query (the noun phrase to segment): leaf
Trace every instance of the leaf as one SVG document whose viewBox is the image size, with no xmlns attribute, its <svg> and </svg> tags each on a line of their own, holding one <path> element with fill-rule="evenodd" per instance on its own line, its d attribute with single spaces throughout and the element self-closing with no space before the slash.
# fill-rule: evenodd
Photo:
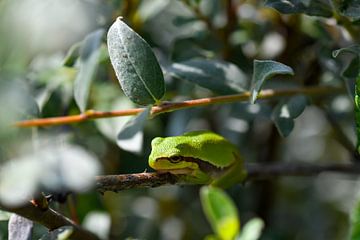
<svg viewBox="0 0 360 240">
<path fill-rule="evenodd" d="M 352 53 L 358 56 L 360 55 L 360 45 L 351 45 L 351 46 L 338 49 L 333 51 L 332 54 L 334 58 L 338 57 L 339 55 L 340 54 L 346 52 Z"/>
<path fill-rule="evenodd" d="M 0 202 L 7 206 L 18 206 L 29 200 L 37 189 L 42 171 L 37 161 L 30 157 L 25 157 L 18 159 L 13 159 L 3 164 L 0 170 Z"/>
<path fill-rule="evenodd" d="M 104 29 L 99 29 L 87 35 L 83 42 L 80 50 L 79 67 L 79 71 L 75 80 L 74 87 L 74 94 L 75 100 L 82 113 L 86 110 L 87 104 L 90 88 L 90 86 L 95 75 L 98 67 L 99 59 L 100 52 L 101 40 L 104 34 Z"/>
<path fill-rule="evenodd" d="M 283 101 L 278 104 L 275 108 L 272 115 L 272 118 L 281 136 L 286 137 L 290 134 L 293 129 L 294 125 L 294 119 L 298 117 L 304 110 L 305 108 L 308 104 L 308 98 L 305 96 L 301 95 L 297 95 L 297 96 L 292 97 L 288 100 Z"/>
<path fill-rule="evenodd" d="M 212 227 L 213 231 L 217 234 L 220 239 L 227 240 L 234 239 L 240 230 L 240 222 L 235 205 L 232 200 L 228 197 L 224 191 L 218 188 L 205 186 L 201 188 L 200 194 L 202 206 L 206 216 Z"/>
<path fill-rule="evenodd" d="M 360 203 L 359 199 L 358 199 L 355 206 L 352 210 L 351 215 L 351 235 L 350 239 L 353 240 L 359 240 L 360 238 Z"/>
<path fill-rule="evenodd" d="M 278 62 L 269 60 L 255 60 L 254 63 L 254 68 L 252 81 L 251 94 L 251 103 L 253 103 L 254 104 L 261 89 L 265 81 L 266 80 L 278 74 L 283 74 L 294 75 L 292 68 L 288 66 Z"/>
<path fill-rule="evenodd" d="M 345 1 L 340 1 L 340 4 L 339 9 L 341 14 L 347 17 L 351 18 L 352 21 L 356 21 L 360 20 L 360 0 L 343 0 Z"/>
<path fill-rule="evenodd" d="M 32 239 L 32 235 L 33 223 L 32 221 L 25 218 L 16 214 L 12 214 L 9 220 L 8 227 L 8 235 L 9 233 L 8 239 L 11 240 L 28 240 Z"/>
<path fill-rule="evenodd" d="M 71 226 L 63 226 L 43 235 L 40 239 L 41 240 L 64 240 L 69 239 L 69 238 L 72 234 L 74 230 L 75 229 Z"/>
<path fill-rule="evenodd" d="M 159 103 L 165 92 L 165 87 L 163 74 L 158 62 L 148 43 L 121 20 L 121 18 L 118 18 L 109 29 L 107 37 L 108 48 L 110 59 L 115 71 L 116 75 L 125 94 L 133 102 L 141 105 L 145 105 Z"/>
<path fill-rule="evenodd" d="M 99 119 L 95 120 L 96 125 L 100 132 L 107 138 L 115 143 L 116 142 L 118 133 L 132 117 L 133 116 L 123 116 L 125 117 L 115 118 L 109 118 Z M 108 108 L 112 111 L 122 109 L 129 109 L 134 107 L 134 103 L 132 102 L 121 93 L 120 93 L 118 98 L 113 100 Z M 98 106 L 105 106 L 104 102 L 103 101 L 96 104 L 97 109 L 105 109 L 105 107 L 102 108 Z M 104 92 L 107 93 L 109 92 Z"/>
<path fill-rule="evenodd" d="M 119 147 L 123 149 L 134 153 L 137 154 L 141 152 L 143 143 L 143 129 L 150 112 L 151 108 L 152 107 L 149 107 L 145 109 L 145 110 L 135 117 L 134 117 L 127 122 L 123 128 L 119 133 L 117 137 L 117 143 Z"/>
<path fill-rule="evenodd" d="M 39 184 L 49 190 L 54 191 L 59 191 L 68 190 L 76 192 L 84 192 L 93 186 L 95 176 L 99 174 L 101 168 L 99 163 L 95 156 L 91 154 L 81 147 L 67 143 L 60 143 L 56 140 L 52 140 L 53 142 L 39 151 L 34 156 L 39 163 L 37 159 L 41 159 L 40 166 L 41 164 L 41 176 Z"/>
<path fill-rule="evenodd" d="M 331 4 L 326 0 L 293 0 L 268 0 L 264 3 L 267 7 L 271 7 L 277 10 L 281 13 L 286 14 L 290 14 L 303 13 L 312 16 L 332 17 L 332 13 Z"/>
<path fill-rule="evenodd" d="M 64 59 L 62 65 L 68 67 L 72 67 L 74 66 L 77 59 L 80 55 L 81 42 L 78 42 L 71 46 L 67 53 L 67 54 Z"/>
<path fill-rule="evenodd" d="M 11 215 L 12 215 L 12 213 L 1 210 L 0 211 L 0 221 L 7 221 L 9 220 Z"/>
<path fill-rule="evenodd" d="M 20 205 L 29 200 L 36 191 L 41 187 L 51 191 L 62 191 L 67 190 L 77 192 L 82 192 L 88 190 L 94 183 L 94 177 L 100 173 L 100 166 L 96 158 L 81 147 L 61 142 L 60 145 L 58 140 L 50 139 L 46 139 L 43 135 L 42 137 L 45 142 L 45 138 L 48 143 L 38 143 L 41 147 L 32 154 L 27 154 L 16 159 L 12 159 L 6 162 L 2 167 L 0 173 L 0 200 L 4 205 L 15 206 Z"/>
<path fill-rule="evenodd" d="M 239 238 L 236 239 L 238 240 L 255 240 L 259 239 L 262 231 L 264 227 L 264 223 L 262 219 L 258 218 L 254 218 L 245 224 L 245 225 L 242 229 L 242 231 Z"/>
<path fill-rule="evenodd" d="M 341 76 L 345 78 L 346 82 L 345 80 L 346 85 L 349 95 L 353 97 L 354 99 L 355 89 L 355 82 L 358 75 L 360 71 L 360 45 L 352 45 L 352 46 L 341 48 L 336 50 L 332 52 L 333 57 L 335 58 L 339 56 L 339 55 L 347 52 L 355 55 L 355 56 L 351 61 L 345 68 L 342 73 Z"/>
<path fill-rule="evenodd" d="M 179 63 L 175 63 L 167 70 L 172 76 L 192 82 L 201 86 L 209 89 L 220 94 L 229 94 L 241 92 L 244 92 L 247 84 L 247 78 L 245 74 L 234 64 L 216 60 L 200 60 L 196 59 L 194 60 L 190 60 Z"/>
<path fill-rule="evenodd" d="M 110 232 L 111 222 L 111 218 L 109 214 L 110 213 L 99 211 L 90 211 L 85 217 L 82 224 L 84 227 L 90 231 L 92 231 L 102 239 L 108 239 L 109 234 Z"/>
<path fill-rule="evenodd" d="M 65 67 L 61 67 L 51 72 L 52 73 L 50 78 L 48 79 L 46 87 L 45 87 L 39 91 L 36 95 L 35 99 L 39 108 L 40 112 L 41 111 L 48 101 L 53 93 L 55 91 L 60 88 L 63 88 L 65 84 L 66 84 L 70 82 L 74 79 L 76 75 L 76 71 L 72 68 Z M 64 100 L 65 96 L 63 94 L 63 100 Z"/>
</svg>

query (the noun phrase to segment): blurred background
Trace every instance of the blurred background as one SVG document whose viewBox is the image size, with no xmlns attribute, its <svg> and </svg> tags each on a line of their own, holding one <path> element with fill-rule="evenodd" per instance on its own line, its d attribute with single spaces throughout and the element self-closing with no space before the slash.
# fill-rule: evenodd
<svg viewBox="0 0 360 240">
<path fill-rule="evenodd" d="M 295 77 L 277 77 L 266 83 L 265 88 L 286 88 L 326 84 L 340 87 L 346 83 L 341 75 L 345 65 L 351 60 L 350 56 L 334 59 L 331 51 L 352 43 L 349 34 L 339 27 L 334 19 L 300 14 L 286 15 L 264 5 L 264 1 L 250 0 L 217 1 L 213 0 L 186 1 L 170 0 L 50 0 L 43 1 L 27 0 L 1 0 L 0 6 L 0 201 L 7 203 L 21 202 L 38 189 L 61 193 L 71 190 L 75 192 L 65 203 L 54 203 L 53 207 L 68 216 L 77 219 L 85 226 L 106 239 L 201 239 L 212 232 L 200 206 L 198 186 L 169 186 L 145 190 L 131 190 L 101 195 L 90 189 L 91 176 L 98 174 L 115 174 L 151 171 L 147 164 L 151 139 L 157 136 L 174 136 L 190 130 L 209 129 L 221 134 L 237 145 L 248 163 L 349 163 L 352 153 L 345 147 L 355 143 L 352 97 L 347 93 L 310 100 L 305 110 L 295 121 L 294 129 L 286 139 L 279 134 L 273 122 L 272 112 L 280 99 L 260 101 L 256 104 L 240 103 L 193 108 L 160 115 L 148 121 L 144 130 L 144 140 L 134 143 L 143 147 L 140 153 L 135 154 L 117 147 L 116 135 L 130 117 L 95 120 L 77 124 L 52 127 L 23 129 L 11 127 L 17 120 L 79 114 L 80 111 L 74 99 L 74 86 L 80 78 L 90 79 L 87 108 L 102 111 L 135 108 L 135 104 L 124 96 L 109 60 L 106 44 L 106 34 L 102 34 L 87 52 L 96 58 L 85 58 L 80 46 L 101 29 L 106 32 L 118 15 L 151 45 L 165 73 L 166 93 L 164 100 L 172 101 L 217 96 L 214 92 L 183 80 L 171 77 L 166 71 L 171 64 L 195 58 L 219 59 L 233 63 L 243 72 L 246 85 L 250 87 L 253 59 L 276 60 L 292 67 L 295 73 Z M 350 210 L 353 206 L 358 186 L 357 178 L 333 173 L 325 173 L 315 177 L 285 177 L 269 180 L 249 182 L 244 186 L 235 186 L 227 191 L 237 204 L 242 224 L 254 217 L 261 217 L 266 223 L 261 239 L 345 239 L 348 233 Z M 0 221 L 0 239 L 7 239 L 7 221 Z M 33 239 L 38 239 L 47 230 L 37 224 Z"/>
</svg>

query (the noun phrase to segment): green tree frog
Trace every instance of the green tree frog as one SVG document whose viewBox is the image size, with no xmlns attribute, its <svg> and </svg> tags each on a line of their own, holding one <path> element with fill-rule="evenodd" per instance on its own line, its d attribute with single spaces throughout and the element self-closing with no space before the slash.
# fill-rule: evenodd
<svg viewBox="0 0 360 240">
<path fill-rule="evenodd" d="M 160 173 L 167 172 L 176 175 L 182 180 L 189 183 L 200 184 L 209 184 L 220 187 L 226 188 L 243 181 L 246 177 L 246 173 L 241 156 L 236 146 L 223 137 L 210 131 L 192 131 L 179 136 L 167 137 L 163 138 L 157 137 L 152 140 L 152 150 L 149 159 L 149 166 Z"/>
</svg>

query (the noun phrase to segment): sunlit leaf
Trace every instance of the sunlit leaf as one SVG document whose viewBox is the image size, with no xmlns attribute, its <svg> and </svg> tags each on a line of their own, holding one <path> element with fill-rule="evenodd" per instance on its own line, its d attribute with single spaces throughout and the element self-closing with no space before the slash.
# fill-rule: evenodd
<svg viewBox="0 0 360 240">
<path fill-rule="evenodd" d="M 107 239 L 109 235 L 111 224 L 111 219 L 109 213 L 97 211 L 92 211 L 86 215 L 83 221 L 83 226 L 90 231 L 94 232 L 94 233 L 102 239 Z"/>
<path fill-rule="evenodd" d="M 240 236 L 236 239 L 239 240 L 258 240 L 264 227 L 264 221 L 259 218 L 253 218 L 245 224 L 242 228 L 242 229 Z"/>
<path fill-rule="evenodd" d="M 60 191 L 67 190 L 77 192 L 82 192 L 88 190 L 94 183 L 94 177 L 100 173 L 100 165 L 95 157 L 80 147 L 66 143 L 59 143 L 58 141 L 49 139 L 50 143 L 45 144 L 38 150 L 18 158 L 7 161 L 2 167 L 0 171 L 0 200 L 4 205 L 15 206 L 19 205 L 31 199 L 34 193 L 41 187 L 51 191 Z"/>
<path fill-rule="evenodd" d="M 286 75 L 294 75 L 293 69 L 288 66 L 278 62 L 269 60 L 255 60 L 254 63 L 254 67 L 251 90 L 251 103 L 255 103 L 256 100 L 259 93 L 260 92 L 263 85 L 266 80 L 274 76 L 279 74 Z"/>
<path fill-rule="evenodd" d="M 121 18 L 118 18 L 109 29 L 107 37 L 108 49 L 111 62 L 121 86 L 126 96 L 135 103 L 143 105 L 158 103 L 163 96 L 165 91 L 165 86 L 162 71 L 155 56 L 147 42 L 127 25 L 123 22 Z"/>
<path fill-rule="evenodd" d="M 32 195 L 36 190 L 39 184 L 41 172 L 43 171 L 38 161 L 30 157 L 25 157 L 21 159 L 13 159 L 5 163 L 0 170 L 0 200 L 4 205 L 13 206 L 18 206 L 31 199 Z"/>
<path fill-rule="evenodd" d="M 143 129 L 150 112 L 151 107 L 148 107 L 142 112 L 128 121 L 119 133 L 117 137 L 117 143 L 119 147 L 123 149 L 137 154 L 141 152 L 143 143 Z"/>
<path fill-rule="evenodd" d="M 98 84 L 94 90 L 94 95 L 96 95 L 93 104 L 95 109 L 101 109 L 104 111 L 113 111 L 125 109 L 130 109 L 135 107 L 136 105 L 125 96 L 122 92 L 120 88 L 116 87 L 115 83 L 113 84 Z M 110 140 L 116 143 L 118 133 L 128 121 L 128 120 L 134 116 L 122 116 L 124 117 L 110 118 L 96 119 L 95 123 L 100 132 L 106 137 Z"/>
<path fill-rule="evenodd" d="M 294 124 L 294 119 L 296 118 L 302 113 L 309 102 L 307 97 L 303 95 L 298 95 L 296 96 L 289 98 L 291 99 L 281 101 L 275 108 L 272 115 L 272 118 L 279 132 L 283 137 L 287 137 L 291 132 L 293 130 Z"/>
<path fill-rule="evenodd" d="M 69 239 L 74 230 L 75 229 L 71 226 L 62 226 L 44 235 L 39 239 L 42 240 L 64 240 Z"/>
<path fill-rule="evenodd" d="M 63 189 L 71 190 L 75 192 L 83 192 L 89 189 L 95 183 L 94 177 L 100 173 L 101 168 L 96 157 L 88 152 L 84 149 L 78 146 L 65 143 L 61 143 L 57 145 L 53 144 L 38 152 L 34 157 L 41 159 L 42 172 L 40 180 L 40 184 L 50 190 L 56 191 Z"/>
<path fill-rule="evenodd" d="M 197 84 L 203 87 L 211 90 L 220 94 L 228 94 L 240 92 L 244 92 L 246 88 L 248 83 L 246 75 L 234 64 L 216 60 L 194 59 L 196 60 L 190 60 L 179 63 L 175 63 L 169 68 L 167 70 L 171 75 L 177 78 L 184 79 Z"/>
<path fill-rule="evenodd" d="M 9 220 L 8 227 L 8 239 L 10 240 L 14 239 L 19 240 L 25 240 L 32 239 L 32 236 L 33 222 L 21 216 L 14 214 L 12 214 Z"/>
<path fill-rule="evenodd" d="M 240 229 L 240 222 L 235 205 L 225 192 L 221 189 L 212 187 L 205 186 L 201 188 L 200 194 L 202 206 L 206 216 L 211 225 L 214 232 L 218 235 L 220 239 L 226 240 L 230 240 L 235 238 L 235 236 L 239 233 Z"/>
<path fill-rule="evenodd" d="M 331 4 L 326 0 L 293 0 L 267 0 L 265 4 L 266 6 L 274 8 L 280 12 L 280 13 L 289 14 L 303 13 L 312 16 L 332 17 L 332 13 Z"/>
<path fill-rule="evenodd" d="M 0 221 L 7 221 L 9 220 L 12 213 L 0 210 Z"/>
<path fill-rule="evenodd" d="M 80 50 L 79 65 L 79 71 L 75 80 L 74 87 L 74 96 L 77 104 L 82 112 L 86 110 L 89 93 L 91 84 L 94 77 L 98 68 L 101 40 L 104 34 L 104 30 L 102 28 L 91 33 L 85 38 L 83 42 Z"/>
</svg>

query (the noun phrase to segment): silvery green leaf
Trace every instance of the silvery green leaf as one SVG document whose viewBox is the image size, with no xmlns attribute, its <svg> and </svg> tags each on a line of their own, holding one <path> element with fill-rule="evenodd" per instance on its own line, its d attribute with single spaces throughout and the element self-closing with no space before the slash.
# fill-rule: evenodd
<svg viewBox="0 0 360 240">
<path fill-rule="evenodd" d="M 75 80 L 74 87 L 74 94 L 75 100 L 81 111 L 83 112 L 86 110 L 89 93 L 91 84 L 94 77 L 96 73 L 99 61 L 100 48 L 101 44 L 101 40 L 104 34 L 104 30 L 102 28 L 91 33 L 85 38 L 80 50 L 79 65 L 79 71 Z"/>
<path fill-rule="evenodd" d="M 30 240 L 32 239 L 32 235 L 33 223 L 32 221 L 25 218 L 16 214 L 12 214 L 9 221 L 8 226 L 8 239 L 11 240 Z"/>
<path fill-rule="evenodd" d="M 39 185 L 40 177 L 43 170 L 40 162 L 35 159 L 31 156 L 25 156 L 22 158 L 16 159 L 12 159 L 3 164 L 0 170 L 0 202 L 7 206 L 19 206 L 25 202 L 29 201 Z"/>
<path fill-rule="evenodd" d="M 267 7 L 271 7 L 277 10 L 281 13 L 286 14 L 290 14 L 303 13 L 312 16 L 332 17 L 332 11 L 331 4 L 326 0 L 268 0 L 264 3 Z"/>
<path fill-rule="evenodd" d="M 255 60 L 254 63 L 254 68 L 252 81 L 251 88 L 251 103 L 255 103 L 256 100 L 259 93 L 260 92 L 263 85 L 266 80 L 276 75 L 281 74 L 294 75 L 292 68 L 288 66 L 278 62 L 270 60 Z"/>
<path fill-rule="evenodd" d="M 143 129 L 150 112 L 151 108 L 152 107 L 148 107 L 142 112 L 128 121 L 123 128 L 119 133 L 117 137 L 117 143 L 119 147 L 123 149 L 137 154 L 141 152 L 143 143 Z"/>
<path fill-rule="evenodd" d="M 194 59 L 178 63 L 174 63 L 171 67 L 167 69 L 168 73 L 177 78 L 184 79 L 209 89 L 220 94 L 231 94 L 235 93 L 244 92 L 246 88 L 248 83 L 246 75 L 234 64 L 218 60 Z"/>
<path fill-rule="evenodd" d="M 289 98 L 291 99 L 281 101 L 275 108 L 272 115 L 272 118 L 279 132 L 283 137 L 287 137 L 291 132 L 293 130 L 294 124 L 294 119 L 296 118 L 302 113 L 309 102 L 307 97 L 303 95 L 298 95 L 296 96 Z"/>
<path fill-rule="evenodd" d="M 110 28 L 107 35 L 107 41 L 109 54 L 111 62 L 115 71 L 116 75 L 125 94 L 130 100 L 137 104 L 144 105 L 159 103 L 165 92 L 165 86 L 162 71 L 155 56 L 147 42 L 127 25 L 123 22 L 121 18 L 117 18 L 117 19 Z"/>
</svg>

